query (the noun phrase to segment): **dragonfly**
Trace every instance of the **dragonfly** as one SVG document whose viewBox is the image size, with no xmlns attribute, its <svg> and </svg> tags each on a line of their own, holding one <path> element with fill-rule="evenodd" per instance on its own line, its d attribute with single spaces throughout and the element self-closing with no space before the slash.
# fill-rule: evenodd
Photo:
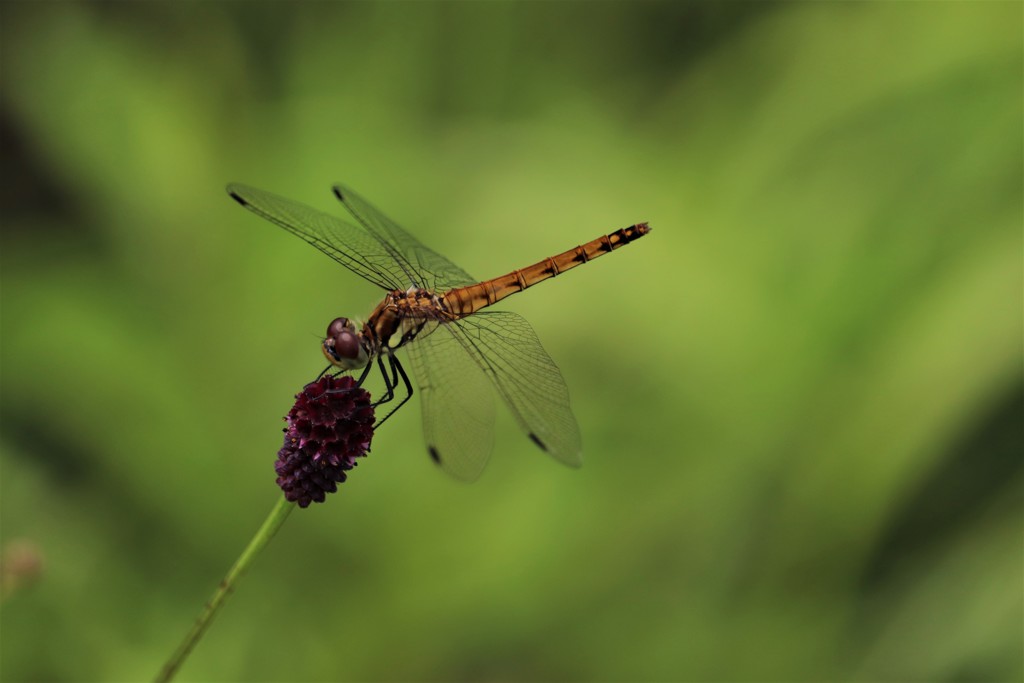
<svg viewBox="0 0 1024 683">
<path fill-rule="evenodd" d="M 361 371 L 357 384 L 361 386 L 375 365 L 383 378 L 385 392 L 375 405 L 398 400 L 379 425 L 407 402 L 414 393 L 412 382 L 396 351 L 405 349 L 421 397 L 422 429 L 429 456 L 441 469 L 458 479 L 472 481 L 481 474 L 494 446 L 495 392 L 500 396 L 520 427 L 537 447 L 571 468 L 582 465 L 580 429 L 570 407 L 569 392 L 560 370 L 541 344 L 531 325 L 515 312 L 483 310 L 508 297 L 615 250 L 649 233 L 647 222 L 634 224 L 502 276 L 480 281 L 415 238 L 353 190 L 338 183 L 332 190 L 355 222 L 349 222 L 286 198 L 242 184 L 229 184 L 228 194 L 245 208 L 302 239 L 359 276 L 385 290 L 384 298 L 363 323 L 341 316 L 330 321 L 321 349 L 336 373 Z"/>
</svg>

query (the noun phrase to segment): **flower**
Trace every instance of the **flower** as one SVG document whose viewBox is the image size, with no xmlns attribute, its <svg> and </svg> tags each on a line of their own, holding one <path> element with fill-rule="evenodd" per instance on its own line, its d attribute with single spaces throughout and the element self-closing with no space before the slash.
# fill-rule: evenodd
<svg viewBox="0 0 1024 683">
<path fill-rule="evenodd" d="M 278 453 L 275 469 L 278 475 L 276 482 L 284 492 L 285 498 L 305 508 L 312 502 L 324 502 L 326 494 L 336 492 L 338 483 L 346 481 L 346 472 L 357 465 L 356 458 L 362 457 L 368 452 L 373 435 L 374 412 L 369 393 L 355 383 L 351 376 L 326 376 L 306 386 L 296 397 L 294 406 L 285 418 L 287 424 L 283 446 Z"/>
</svg>

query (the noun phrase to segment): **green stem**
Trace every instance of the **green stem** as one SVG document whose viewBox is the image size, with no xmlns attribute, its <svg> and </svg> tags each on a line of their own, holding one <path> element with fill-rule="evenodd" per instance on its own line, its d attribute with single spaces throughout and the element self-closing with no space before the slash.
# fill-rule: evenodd
<svg viewBox="0 0 1024 683">
<path fill-rule="evenodd" d="M 277 503 L 253 538 L 218 586 L 212 597 L 206 604 L 197 620 L 175 652 L 165 664 L 155 681 L 159 683 L 166 683 L 172 680 L 177 671 L 204 633 L 218 611 L 234 588 L 236 582 L 246 570 L 257 555 L 275 534 L 295 505 L 280 495 Z"/>
</svg>

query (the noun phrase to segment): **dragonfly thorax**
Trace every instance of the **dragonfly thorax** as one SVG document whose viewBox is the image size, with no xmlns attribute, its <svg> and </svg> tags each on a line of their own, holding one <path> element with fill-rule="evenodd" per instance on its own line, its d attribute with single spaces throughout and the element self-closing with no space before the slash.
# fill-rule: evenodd
<svg viewBox="0 0 1024 683">
<path fill-rule="evenodd" d="M 346 318 L 340 317 L 333 320 L 328 326 L 326 336 L 322 344 L 323 353 L 332 364 L 344 370 L 350 370 L 364 367 L 369 361 L 369 355 L 365 338 L 352 321 Z"/>
</svg>

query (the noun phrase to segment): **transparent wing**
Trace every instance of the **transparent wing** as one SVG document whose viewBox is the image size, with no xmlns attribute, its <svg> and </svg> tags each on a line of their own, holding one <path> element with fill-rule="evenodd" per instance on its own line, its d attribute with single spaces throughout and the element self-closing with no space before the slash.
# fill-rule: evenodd
<svg viewBox="0 0 1024 683">
<path fill-rule="evenodd" d="M 259 189 L 240 184 L 230 184 L 227 188 L 228 193 L 247 209 L 278 225 L 312 245 L 363 278 L 387 290 L 404 289 L 409 286 L 406 270 L 392 248 L 378 236 L 335 217 L 302 204 Z"/>
<path fill-rule="evenodd" d="M 565 464 L 574 467 L 582 465 L 580 431 L 571 409 L 567 386 L 557 366 L 544 349 L 529 323 L 519 314 L 504 312 L 479 312 L 441 327 L 449 330 L 492 382 L 524 431 L 540 448 Z"/>
<path fill-rule="evenodd" d="M 381 241 L 388 244 L 392 252 L 400 257 L 406 270 L 416 281 L 406 283 L 438 291 L 474 284 L 478 282 L 458 266 L 420 242 L 353 190 L 339 183 L 334 186 L 334 192 L 357 221 Z"/>
<path fill-rule="evenodd" d="M 426 337 L 419 337 L 406 347 L 419 390 L 422 409 L 423 431 L 429 453 L 444 471 L 459 479 L 471 481 L 478 477 L 486 464 L 493 449 L 495 405 L 493 391 L 485 375 L 459 342 L 454 338 L 446 325 L 442 325 Z"/>
</svg>

